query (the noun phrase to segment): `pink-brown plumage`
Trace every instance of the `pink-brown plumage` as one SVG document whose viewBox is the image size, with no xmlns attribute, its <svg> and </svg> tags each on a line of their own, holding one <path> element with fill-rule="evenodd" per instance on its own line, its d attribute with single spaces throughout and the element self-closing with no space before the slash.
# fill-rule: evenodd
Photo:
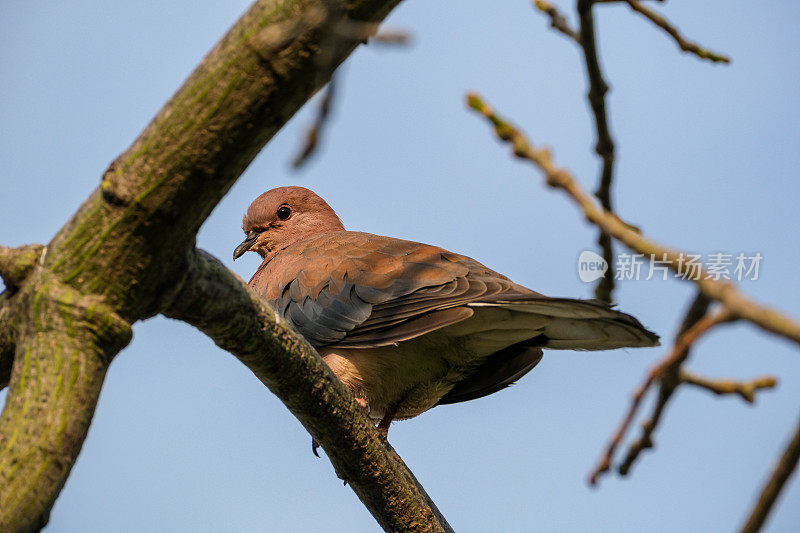
<svg viewBox="0 0 800 533">
<path fill-rule="evenodd" d="M 385 428 L 392 418 L 410 418 L 438 404 L 462 401 L 488 395 L 514 382 L 539 363 L 542 348 L 569 349 L 599 349 L 656 345 L 658 339 L 634 318 L 595 301 L 546 297 L 519 285 L 470 258 L 430 245 L 366 233 L 346 231 L 335 212 L 315 193 L 300 187 L 283 187 L 263 193 L 249 207 L 242 223 L 247 239 L 236 250 L 234 258 L 251 249 L 264 258 L 249 285 L 315 346 L 340 379 L 360 398 L 367 400 L 372 418 L 382 419 Z"/>
</svg>

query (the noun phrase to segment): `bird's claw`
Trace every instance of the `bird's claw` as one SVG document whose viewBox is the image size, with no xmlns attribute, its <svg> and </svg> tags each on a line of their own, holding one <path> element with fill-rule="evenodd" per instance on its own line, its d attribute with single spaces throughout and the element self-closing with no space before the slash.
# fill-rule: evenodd
<svg viewBox="0 0 800 533">
<path fill-rule="evenodd" d="M 320 456 L 318 452 L 318 448 L 321 446 L 320 445 L 313 437 L 312 440 L 312 452 L 318 459 Z"/>
</svg>

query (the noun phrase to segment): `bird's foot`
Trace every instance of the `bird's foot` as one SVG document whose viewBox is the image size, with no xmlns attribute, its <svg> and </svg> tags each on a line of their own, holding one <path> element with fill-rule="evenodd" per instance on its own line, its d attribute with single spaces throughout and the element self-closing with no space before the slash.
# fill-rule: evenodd
<svg viewBox="0 0 800 533">
<path fill-rule="evenodd" d="M 389 405 L 383 417 L 377 426 L 379 433 L 384 441 L 386 441 L 388 437 L 388 431 L 392 421 L 397 412 L 397 405 Z"/>
</svg>

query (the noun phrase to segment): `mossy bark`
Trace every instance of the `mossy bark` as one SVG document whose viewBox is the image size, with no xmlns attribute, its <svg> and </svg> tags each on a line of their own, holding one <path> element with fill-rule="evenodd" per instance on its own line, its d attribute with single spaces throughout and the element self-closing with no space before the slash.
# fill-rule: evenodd
<svg viewBox="0 0 800 533">
<path fill-rule="evenodd" d="M 217 260 L 204 252 L 200 251 L 188 259 L 188 275 L 182 291 L 165 314 L 192 324 L 213 339 L 217 345 L 237 356 L 272 391 L 277 395 L 324 449 L 332 462 L 339 477 L 349 484 L 386 531 L 451 531 L 449 525 L 400 458 L 378 433 L 345 387 L 335 376 L 307 341 L 293 333 L 280 316 L 264 304 L 262 300 Z"/>
<path fill-rule="evenodd" d="M 180 309 L 185 279 L 197 269 L 194 244 L 198 228 L 260 149 L 329 78 L 334 69 L 361 40 L 340 35 L 331 58 L 320 67 L 320 42 L 331 39 L 331 12 L 354 21 L 380 21 L 400 0 L 319 0 L 257 1 L 206 57 L 131 147 L 108 167 L 100 185 L 45 248 L 29 255 L 33 261 L 20 271 L 0 261 L 0 274 L 14 281 L 0 298 L 0 387 L 10 375 L 8 398 L 0 419 L 0 531 L 29 531 L 43 526 L 85 438 L 107 368 L 114 355 L 130 341 L 130 324 L 166 309 Z M 303 340 L 282 325 L 265 328 L 275 341 L 245 340 L 244 350 L 228 345 L 256 372 L 289 406 L 323 444 L 342 475 L 350 480 L 382 525 L 391 529 L 436 530 L 438 524 L 421 491 L 407 488 L 410 475 L 381 443 L 345 392 Z M 281 386 L 281 373 L 299 380 L 306 371 L 327 377 L 301 394 Z M 211 327 L 207 319 L 194 317 L 223 346 L 243 324 Z M 246 332 L 259 325 L 268 315 L 252 308 L 241 315 Z M 343 448 L 354 441 L 371 444 L 367 448 Z M 392 515 L 406 512 L 405 519 L 392 519 Z M 212 307 L 202 311 L 219 317 Z"/>
<path fill-rule="evenodd" d="M 14 304 L 18 309 L 18 324 L 15 355 L 8 399 L 0 420 L 0 531 L 36 531 L 46 524 L 49 511 L 85 439 L 109 362 L 131 340 L 131 327 L 96 296 L 85 296 L 59 283 L 44 269 L 35 273 L 16 297 Z"/>
</svg>

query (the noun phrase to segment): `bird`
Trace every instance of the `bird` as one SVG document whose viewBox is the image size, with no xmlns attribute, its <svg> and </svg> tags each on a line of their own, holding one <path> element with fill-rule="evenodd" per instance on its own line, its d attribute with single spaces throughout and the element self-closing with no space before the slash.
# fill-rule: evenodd
<svg viewBox="0 0 800 533">
<path fill-rule="evenodd" d="M 246 237 L 234 250 L 234 261 L 250 250 L 263 259 L 248 285 L 316 349 L 332 371 L 349 389 L 385 437 L 392 421 L 412 418 L 436 406 L 467 401 L 490 395 L 516 382 L 540 362 L 544 349 L 591 350 L 657 346 L 659 337 L 634 318 L 598 300 L 549 297 L 518 284 L 469 257 L 424 243 L 348 230 L 327 202 L 310 190 L 296 185 L 271 189 L 257 197 L 248 207 L 241 223 Z"/>
</svg>

